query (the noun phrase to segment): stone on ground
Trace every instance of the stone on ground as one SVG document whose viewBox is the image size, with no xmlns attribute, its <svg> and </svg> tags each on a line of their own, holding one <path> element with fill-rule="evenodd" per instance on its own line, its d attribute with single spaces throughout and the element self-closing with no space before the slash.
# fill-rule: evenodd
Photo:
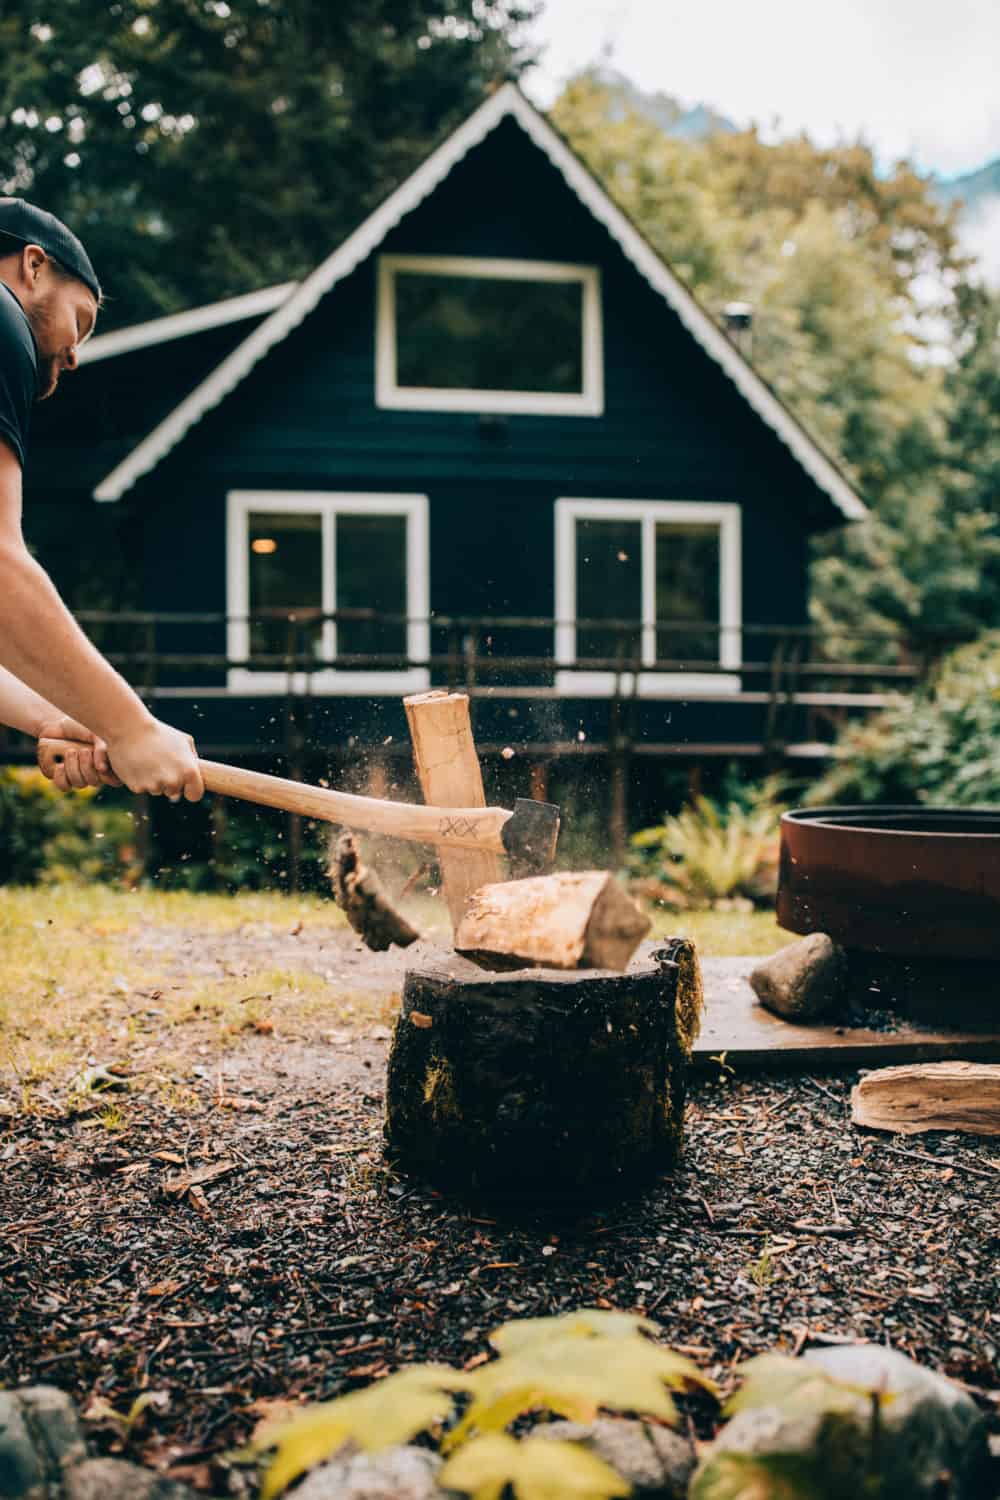
<svg viewBox="0 0 1000 1500">
<path fill-rule="evenodd" d="M 814 933 L 783 948 L 754 968 L 749 981 L 762 1004 L 768 1009 L 785 1019 L 803 1022 L 817 1020 L 833 1011 L 841 997 L 845 974 L 845 960 L 843 952 L 826 933 Z"/>
<path fill-rule="evenodd" d="M 375 1455 L 358 1454 L 326 1463 L 312 1470 L 295 1491 L 296 1500 L 442 1500 L 435 1476 L 443 1461 L 437 1455 L 413 1446 L 400 1446 Z"/>
<path fill-rule="evenodd" d="M 722 1487 L 728 1476 L 741 1472 L 748 1483 L 745 1459 L 782 1460 L 783 1471 L 827 1500 L 857 1500 L 873 1477 L 872 1401 L 864 1392 L 878 1390 L 893 1398 L 880 1404 L 876 1469 L 880 1494 L 912 1500 L 989 1500 L 989 1455 L 985 1420 L 971 1397 L 945 1378 L 882 1346 L 864 1344 L 811 1351 L 802 1358 L 840 1382 L 863 1389 L 853 1400 L 849 1393 L 832 1408 L 761 1406 L 741 1411 L 727 1423 L 701 1460 L 690 1488 L 691 1500 L 703 1500 L 728 1490 Z"/>
<path fill-rule="evenodd" d="M 684 1500 L 695 1461 L 691 1445 L 674 1431 L 640 1421 L 615 1418 L 601 1418 L 588 1425 L 562 1421 L 537 1426 L 531 1435 L 548 1439 L 578 1442 L 608 1464 L 633 1486 L 634 1493 L 650 1500 Z"/>
<path fill-rule="evenodd" d="M 0 1500 L 194 1500 L 193 1491 L 138 1465 L 112 1458 L 88 1459 L 79 1420 L 73 1403 L 66 1394 L 53 1387 L 40 1386 L 0 1392 Z"/>
</svg>

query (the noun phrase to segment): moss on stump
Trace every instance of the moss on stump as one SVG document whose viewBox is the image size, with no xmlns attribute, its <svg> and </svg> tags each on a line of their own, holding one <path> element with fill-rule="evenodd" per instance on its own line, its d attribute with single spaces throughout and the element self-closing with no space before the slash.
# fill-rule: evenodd
<svg viewBox="0 0 1000 1500">
<path fill-rule="evenodd" d="M 700 972 L 694 944 L 675 938 L 662 945 L 645 945 L 627 972 L 530 970 L 491 974 L 458 957 L 407 973 L 388 1066 L 385 1136 L 390 1160 L 438 1186 L 504 1199 L 596 1201 L 634 1187 L 675 1162 L 681 1145 L 687 1070 L 703 1007 Z"/>
</svg>

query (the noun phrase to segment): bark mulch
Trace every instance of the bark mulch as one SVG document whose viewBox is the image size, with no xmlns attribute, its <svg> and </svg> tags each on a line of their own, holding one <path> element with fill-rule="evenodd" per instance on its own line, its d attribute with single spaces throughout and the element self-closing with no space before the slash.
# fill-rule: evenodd
<svg viewBox="0 0 1000 1500">
<path fill-rule="evenodd" d="M 364 1384 L 410 1361 L 482 1362 L 488 1332 L 501 1321 L 590 1305 L 641 1310 L 662 1323 L 665 1338 L 725 1381 L 733 1364 L 756 1351 L 862 1338 L 885 1341 L 965 1384 L 996 1420 L 1000 1393 L 998 1144 L 936 1134 L 904 1142 L 855 1130 L 847 1120 L 848 1077 L 740 1079 L 724 1068 L 693 1087 L 683 1163 L 642 1197 L 579 1221 L 508 1224 L 391 1174 L 381 1159 L 381 1133 L 386 1027 L 307 1042 L 253 1035 L 191 1073 L 191 1092 L 179 1108 L 154 1091 L 116 1095 L 110 1113 L 37 1115 L 0 1121 L 0 1386 L 44 1381 L 71 1392 L 91 1416 L 94 1449 L 120 1451 L 125 1439 L 107 1407 L 125 1415 L 140 1392 L 156 1393 L 127 1439 L 130 1454 L 208 1488 L 217 1457 L 246 1437 L 276 1399 L 323 1398 Z"/>
</svg>

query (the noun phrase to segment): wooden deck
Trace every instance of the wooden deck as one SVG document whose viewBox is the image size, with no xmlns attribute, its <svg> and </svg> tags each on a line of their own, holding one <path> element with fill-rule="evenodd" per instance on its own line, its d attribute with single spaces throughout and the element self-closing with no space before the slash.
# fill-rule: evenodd
<svg viewBox="0 0 1000 1500">
<path fill-rule="evenodd" d="M 818 1071 L 956 1059 L 986 1062 L 1000 1061 L 1000 1030 L 932 1030 L 903 1024 L 890 1032 L 832 1025 L 797 1025 L 777 1018 L 759 1004 L 747 980 L 757 958 L 706 959 L 702 961 L 706 1008 L 701 1035 L 694 1047 L 694 1065 L 703 1070 L 718 1070 L 720 1056 L 737 1073 L 767 1069 Z"/>
</svg>

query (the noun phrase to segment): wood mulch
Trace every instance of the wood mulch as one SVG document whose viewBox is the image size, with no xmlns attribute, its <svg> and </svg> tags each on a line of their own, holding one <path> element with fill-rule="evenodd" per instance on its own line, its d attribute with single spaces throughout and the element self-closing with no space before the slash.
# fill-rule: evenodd
<svg viewBox="0 0 1000 1500">
<path fill-rule="evenodd" d="M 296 1037 L 246 1033 L 219 1052 L 194 1048 L 182 1098 L 141 1086 L 97 1100 L 97 1110 L 80 1116 L 67 1091 L 39 1113 L 0 1117 L 0 1386 L 44 1381 L 71 1392 L 90 1417 L 94 1451 L 122 1451 L 207 1489 L 218 1480 L 217 1462 L 283 1400 L 327 1398 L 416 1360 L 482 1363 L 488 1332 L 503 1320 L 592 1305 L 644 1311 L 661 1323 L 665 1337 L 725 1383 L 734 1364 L 759 1350 L 861 1339 L 882 1340 L 964 1383 L 1000 1426 L 1000 1219 L 998 1142 L 940 1133 L 904 1142 L 851 1127 L 846 1099 L 856 1075 L 751 1078 L 734 1075 L 724 1063 L 694 1081 L 683 1164 L 637 1199 L 577 1221 L 504 1222 L 486 1208 L 462 1205 L 388 1171 L 380 1153 L 387 1028 L 368 1019 L 361 1027 Z M 141 1392 L 156 1393 L 126 1438 L 120 1420 Z"/>
</svg>

